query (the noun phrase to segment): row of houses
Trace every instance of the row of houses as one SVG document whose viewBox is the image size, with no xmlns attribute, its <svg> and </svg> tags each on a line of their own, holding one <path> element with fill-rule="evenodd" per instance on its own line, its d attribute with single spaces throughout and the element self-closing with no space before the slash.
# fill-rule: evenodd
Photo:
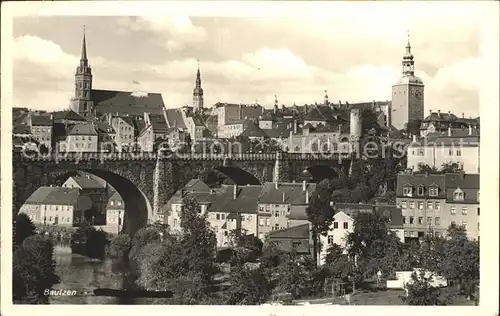
<svg viewBox="0 0 500 316">
<path fill-rule="evenodd" d="M 118 233 L 123 227 L 124 214 L 125 206 L 122 197 L 111 187 L 106 182 L 99 178 L 85 174 L 85 175 L 70 176 L 61 186 L 43 186 L 37 189 L 25 202 L 20 209 L 19 213 L 25 213 L 36 225 L 43 226 L 75 227 L 84 222 L 97 226 L 111 233 Z"/>
</svg>

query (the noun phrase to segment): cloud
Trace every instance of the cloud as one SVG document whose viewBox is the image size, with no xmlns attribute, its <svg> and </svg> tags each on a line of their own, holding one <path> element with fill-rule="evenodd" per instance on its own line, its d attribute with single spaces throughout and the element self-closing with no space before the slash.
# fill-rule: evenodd
<svg viewBox="0 0 500 316">
<path fill-rule="evenodd" d="M 362 10 L 353 15 L 348 10 L 332 12 L 332 16 L 320 16 L 316 18 L 223 18 L 155 17 L 121 18 L 119 36 L 113 39 L 113 49 L 121 54 L 119 61 L 112 58 L 106 36 L 102 37 L 100 44 L 92 46 L 89 58 L 93 71 L 95 88 L 125 90 L 137 90 L 162 93 L 167 107 L 176 107 L 191 103 L 198 57 L 201 61 L 202 78 L 206 105 L 210 106 L 217 102 L 260 102 L 271 107 L 276 93 L 280 102 L 285 104 L 322 102 L 325 88 L 332 102 L 386 100 L 391 99 L 391 87 L 401 74 L 401 59 L 406 41 L 405 31 L 408 27 L 412 32 L 412 48 L 416 62 L 416 75 L 422 78 L 426 86 L 425 100 L 426 107 L 470 115 L 478 115 L 478 29 L 473 18 L 475 10 L 469 13 L 460 5 L 458 11 L 443 16 L 441 9 L 450 7 L 436 6 L 423 10 L 413 6 L 390 6 L 386 10 Z M 59 36 L 40 35 L 34 25 L 15 38 L 14 97 L 17 103 L 40 108 L 62 107 L 62 100 L 70 97 L 73 90 L 74 71 L 79 59 L 74 42 L 65 42 L 62 27 L 50 30 Z M 127 54 L 134 57 L 134 62 L 127 61 Z M 151 58 L 142 58 L 147 51 Z M 140 85 L 131 83 L 139 80 Z"/>
<path fill-rule="evenodd" d="M 167 16 L 159 15 L 154 15 L 150 16 L 129 18 L 124 18 L 121 24 L 132 30 L 139 31 L 148 31 L 155 34 L 155 40 L 159 41 L 170 51 L 181 51 L 189 44 L 198 44 L 204 42 L 207 38 L 207 33 L 205 29 L 201 27 L 193 25 L 192 21 L 188 16 L 176 15 Z"/>
</svg>

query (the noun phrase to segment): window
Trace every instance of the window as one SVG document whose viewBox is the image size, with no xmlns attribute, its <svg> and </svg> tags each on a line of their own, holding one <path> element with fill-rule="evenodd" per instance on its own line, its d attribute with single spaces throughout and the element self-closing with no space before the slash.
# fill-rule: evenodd
<svg viewBox="0 0 500 316">
<path fill-rule="evenodd" d="M 334 242 L 334 236 L 330 236 L 329 234 L 327 241 L 328 243 L 328 245 L 332 245 Z"/>
<path fill-rule="evenodd" d="M 456 154 L 456 156 L 461 156 L 461 150 L 459 149 L 457 149 Z"/>
<path fill-rule="evenodd" d="M 462 215 L 467 215 L 467 207 L 462 207 Z"/>
<path fill-rule="evenodd" d="M 263 218 L 259 218 L 259 226 L 264 226 L 265 223 L 265 219 Z"/>
<path fill-rule="evenodd" d="M 407 206 L 407 202 L 406 201 L 402 201 L 401 203 L 401 207 L 402 209 L 406 209 Z"/>
<path fill-rule="evenodd" d="M 436 187 L 430 187 L 429 190 L 429 196 L 437 196 L 438 194 L 438 188 Z"/>
<path fill-rule="evenodd" d="M 274 226 L 274 230 L 279 230 L 280 228 L 278 223 L 277 222 Z"/>
<path fill-rule="evenodd" d="M 467 229 L 467 221 L 462 221 L 462 228 L 463 226 L 466 231 Z"/>
<path fill-rule="evenodd" d="M 121 201 L 117 201 L 117 205 L 120 206 L 121 206 L 122 202 Z"/>
<path fill-rule="evenodd" d="M 458 191 L 454 192 L 454 200 L 464 200 L 464 193 L 461 191 Z"/>
<path fill-rule="evenodd" d="M 449 149 L 448 155 L 451 156 L 453 156 L 453 150 L 451 149 Z"/>
<path fill-rule="evenodd" d="M 333 224 L 333 228 L 336 229 L 338 229 L 338 222 L 334 222 Z"/>
<path fill-rule="evenodd" d="M 418 217 L 418 224 L 421 224 L 419 225 L 423 224 L 423 217 Z"/>
<path fill-rule="evenodd" d="M 420 196 L 424 195 L 424 188 L 423 186 L 419 186 L 417 189 L 417 194 Z"/>
<path fill-rule="evenodd" d="M 406 217 L 402 217 L 403 223 L 404 224 L 406 224 Z"/>
<path fill-rule="evenodd" d="M 478 207 L 477 210 L 477 214 L 479 217 L 480 213 L 480 207 Z"/>
<path fill-rule="evenodd" d="M 216 220 L 220 220 L 220 214 L 218 213 L 216 213 Z"/>
<path fill-rule="evenodd" d="M 409 203 L 409 207 L 410 209 L 414 209 L 415 206 L 415 202 L 414 201 L 410 201 Z"/>
<path fill-rule="evenodd" d="M 410 231 L 410 237 L 415 237 L 415 232 L 414 231 Z"/>
<path fill-rule="evenodd" d="M 269 227 L 270 225 L 270 218 L 266 218 L 266 227 Z"/>
<path fill-rule="evenodd" d="M 421 209 L 421 211 L 424 207 L 424 203 L 421 201 L 419 201 L 418 204 L 418 209 Z"/>
<path fill-rule="evenodd" d="M 433 202 L 431 201 L 427 201 L 427 209 L 432 209 L 433 207 Z"/>
<path fill-rule="evenodd" d="M 432 217 L 428 217 L 427 220 L 427 225 L 430 226 L 432 225 Z"/>
<path fill-rule="evenodd" d="M 178 226 L 178 220 L 176 219 L 174 219 L 174 223 L 173 226 L 176 227 Z"/>
<path fill-rule="evenodd" d="M 225 218 L 225 214 L 221 214 L 221 219 L 224 220 Z"/>
<path fill-rule="evenodd" d="M 52 220 L 52 216 L 49 217 L 49 222 L 53 221 Z"/>
<path fill-rule="evenodd" d="M 435 220 L 435 225 L 438 226 L 440 226 L 440 217 L 435 217 L 434 222 Z"/>
<path fill-rule="evenodd" d="M 441 202 L 437 201 L 435 203 L 435 209 L 438 210 L 440 209 L 440 203 Z"/>
<path fill-rule="evenodd" d="M 414 218 L 415 217 L 411 216 L 409 218 L 409 224 L 414 224 Z"/>
<path fill-rule="evenodd" d="M 274 211 L 274 217 L 279 217 L 280 213 L 279 215 L 279 211 Z"/>
<path fill-rule="evenodd" d="M 348 222 L 344 222 L 343 224 L 343 228 L 346 229 L 348 229 Z"/>
<path fill-rule="evenodd" d="M 408 195 L 412 194 L 412 188 L 409 186 L 405 186 L 407 187 L 403 187 L 403 193 L 404 195 Z"/>
<path fill-rule="evenodd" d="M 455 215 L 456 213 L 456 207 L 455 206 L 451 206 L 450 209 L 450 211 L 451 215 Z"/>
</svg>

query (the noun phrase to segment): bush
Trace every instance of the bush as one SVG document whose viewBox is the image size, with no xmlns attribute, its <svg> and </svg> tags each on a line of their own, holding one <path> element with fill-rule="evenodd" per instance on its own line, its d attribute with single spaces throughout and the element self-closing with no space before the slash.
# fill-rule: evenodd
<svg viewBox="0 0 500 316">
<path fill-rule="evenodd" d="M 21 245 L 26 238 L 35 234 L 36 227 L 28 216 L 24 213 L 20 213 L 15 217 L 15 221 L 13 227 L 13 241 L 15 246 Z"/>
<path fill-rule="evenodd" d="M 72 252 L 86 256 L 96 259 L 104 259 L 107 244 L 108 244 L 107 234 L 101 229 L 97 231 L 94 227 L 84 224 L 77 229 L 71 236 L 71 244 Z"/>
<path fill-rule="evenodd" d="M 131 237 L 127 234 L 118 234 L 111 239 L 106 249 L 106 253 L 109 257 L 119 259 L 123 259 L 127 258 L 130 250 L 131 244 Z"/>
<path fill-rule="evenodd" d="M 55 272 L 55 264 L 53 260 L 53 244 L 49 239 L 40 235 L 36 235 L 28 237 L 24 240 L 23 244 L 16 249 L 13 254 L 13 298 L 15 303 L 35 304 L 48 303 L 48 296 L 43 294 L 46 289 L 50 289 L 53 285 L 58 283 L 59 279 Z"/>
</svg>

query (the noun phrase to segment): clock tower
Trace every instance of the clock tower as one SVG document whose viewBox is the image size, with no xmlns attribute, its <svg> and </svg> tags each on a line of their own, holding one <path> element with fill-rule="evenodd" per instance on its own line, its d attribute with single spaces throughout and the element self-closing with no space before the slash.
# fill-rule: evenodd
<svg viewBox="0 0 500 316">
<path fill-rule="evenodd" d="M 392 98 L 391 107 L 389 115 L 389 120 L 390 124 L 399 130 L 403 129 L 408 122 L 419 120 L 423 120 L 424 116 L 424 86 L 423 81 L 414 74 L 414 57 L 411 51 L 409 36 L 405 54 L 403 55 L 402 64 L 402 76 L 395 85 L 392 86 Z"/>
</svg>

